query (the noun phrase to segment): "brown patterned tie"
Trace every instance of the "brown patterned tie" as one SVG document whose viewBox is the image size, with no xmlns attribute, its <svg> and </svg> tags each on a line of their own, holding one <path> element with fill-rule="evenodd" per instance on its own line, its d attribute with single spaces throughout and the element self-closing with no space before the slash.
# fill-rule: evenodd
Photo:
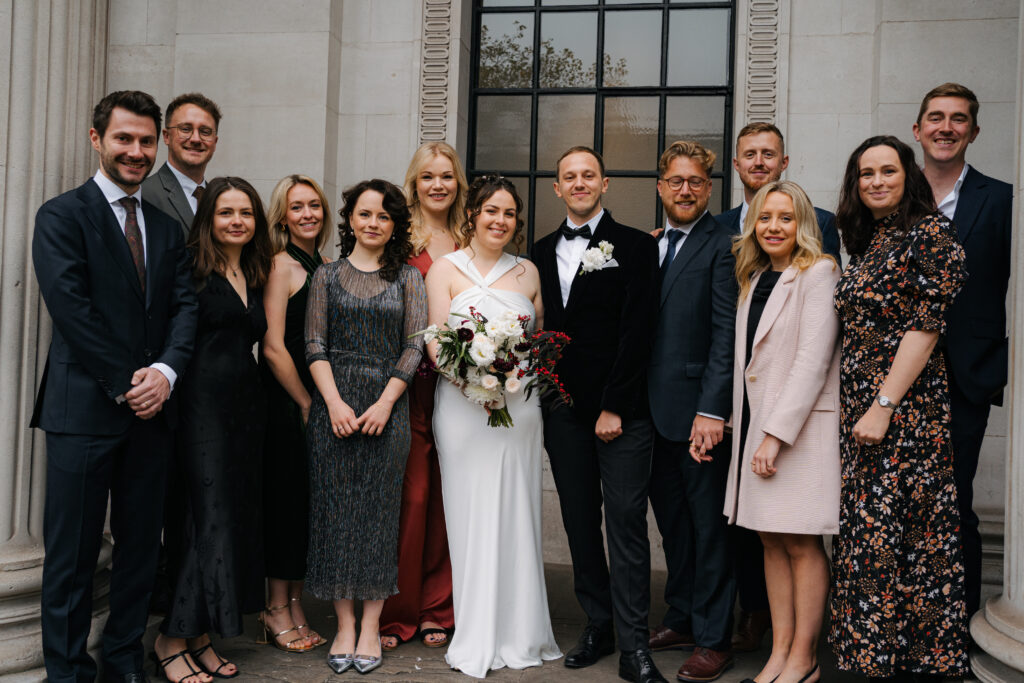
<svg viewBox="0 0 1024 683">
<path fill-rule="evenodd" d="M 206 188 L 198 184 L 191 195 L 196 199 L 198 205 L 202 198 L 205 189 Z"/>
<path fill-rule="evenodd" d="M 135 266 L 141 287 L 144 293 L 146 280 L 145 273 L 145 260 L 142 236 L 136 212 L 137 199 L 131 196 L 122 198 L 118 201 L 126 209 L 125 235 Z"/>
</svg>

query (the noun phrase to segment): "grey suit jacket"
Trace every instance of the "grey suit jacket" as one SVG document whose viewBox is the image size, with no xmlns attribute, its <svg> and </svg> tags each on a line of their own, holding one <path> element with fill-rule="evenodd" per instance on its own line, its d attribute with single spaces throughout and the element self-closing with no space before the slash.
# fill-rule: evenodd
<svg viewBox="0 0 1024 683">
<path fill-rule="evenodd" d="M 155 174 L 151 174 L 142 184 L 143 198 L 163 212 L 176 219 L 182 228 L 186 239 L 194 218 L 194 214 L 182 188 L 170 167 L 165 162 Z"/>
</svg>

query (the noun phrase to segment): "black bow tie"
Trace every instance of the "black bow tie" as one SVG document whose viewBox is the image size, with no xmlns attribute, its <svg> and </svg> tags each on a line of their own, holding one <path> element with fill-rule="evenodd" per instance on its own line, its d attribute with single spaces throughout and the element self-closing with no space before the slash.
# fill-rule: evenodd
<svg viewBox="0 0 1024 683">
<path fill-rule="evenodd" d="M 567 222 L 563 222 L 559 228 L 559 232 L 563 235 L 566 240 L 572 240 L 578 237 L 583 237 L 589 240 L 592 236 L 592 232 L 588 224 L 575 229 L 568 226 Z"/>
</svg>

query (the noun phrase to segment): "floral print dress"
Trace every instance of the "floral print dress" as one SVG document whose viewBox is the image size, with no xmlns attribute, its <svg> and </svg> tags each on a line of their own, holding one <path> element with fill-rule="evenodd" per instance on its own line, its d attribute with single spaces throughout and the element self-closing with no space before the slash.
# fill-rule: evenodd
<svg viewBox="0 0 1024 683">
<path fill-rule="evenodd" d="M 905 330 L 945 331 L 944 313 L 966 279 L 965 255 L 950 221 L 936 212 L 903 232 L 897 213 L 881 220 L 865 253 L 853 259 L 836 286 L 835 305 L 842 323 L 841 381 L 841 448 L 842 488 L 839 535 L 834 538 L 830 641 L 840 669 L 883 678 L 904 671 L 958 676 L 967 673 L 967 627 L 959 514 L 954 483 L 949 427 L 950 406 L 944 356 L 940 342 L 896 409 L 883 442 L 875 446 L 858 446 L 852 436 L 853 427 L 875 399 L 891 365 Z"/>
</svg>

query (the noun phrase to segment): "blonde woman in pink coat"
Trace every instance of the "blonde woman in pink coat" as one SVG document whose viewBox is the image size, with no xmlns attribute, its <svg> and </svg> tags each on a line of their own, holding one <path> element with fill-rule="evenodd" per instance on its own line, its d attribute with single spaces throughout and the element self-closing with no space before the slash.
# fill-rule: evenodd
<svg viewBox="0 0 1024 683">
<path fill-rule="evenodd" d="M 757 531 L 763 542 L 765 572 L 773 629 L 772 654 L 754 681 L 758 683 L 812 683 L 822 678 L 816 655 L 829 583 L 828 564 L 821 535 L 838 533 L 840 479 L 838 388 L 838 344 L 839 322 L 833 306 L 833 291 L 841 271 L 831 256 L 823 255 L 820 234 L 811 202 L 798 184 L 778 180 L 763 187 L 751 202 L 741 235 L 733 247 L 740 293 L 736 319 L 733 406 L 733 422 L 741 424 L 740 438 L 734 438 L 725 509 L 730 522 Z"/>
</svg>

